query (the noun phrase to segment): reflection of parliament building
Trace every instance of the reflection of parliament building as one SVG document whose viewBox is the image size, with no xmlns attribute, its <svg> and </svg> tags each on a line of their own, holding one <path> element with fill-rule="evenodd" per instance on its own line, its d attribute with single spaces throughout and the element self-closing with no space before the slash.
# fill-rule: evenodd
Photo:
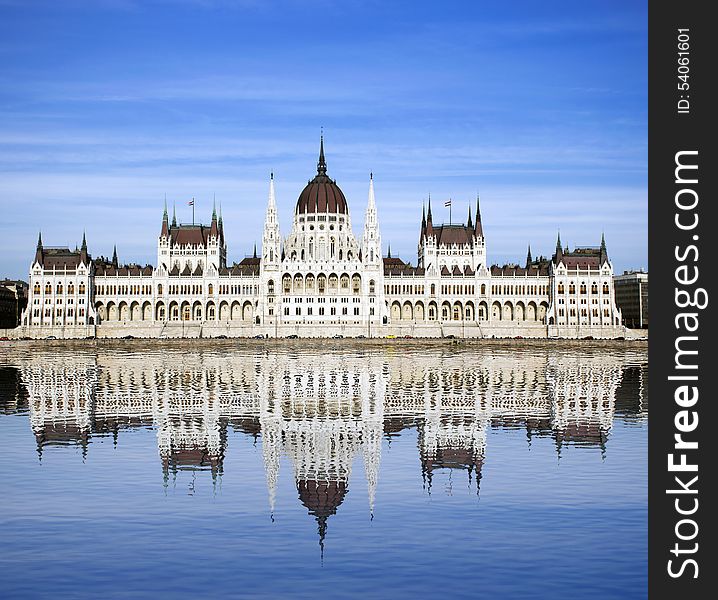
<svg viewBox="0 0 718 600">
<path fill-rule="evenodd" d="M 36 337 L 125 337 L 307 336 L 358 335 L 377 337 L 391 335 L 485 337 L 617 337 L 625 334 L 614 296 L 613 270 L 603 237 L 599 246 L 569 249 L 558 236 L 554 256 L 534 258 L 529 247 L 525 263 L 490 267 L 478 198 L 464 223 L 435 223 L 431 203 L 422 212 L 415 266 L 383 252 L 374 187 L 371 176 L 362 236 L 354 235 L 348 202 L 338 184 L 328 176 L 322 141 L 316 174 L 298 196 L 291 231 L 282 237 L 272 177 L 260 253 L 233 264 L 228 263 L 222 211 L 213 210 L 209 225 L 178 223 L 174 212 L 170 220 L 166 205 L 159 230 L 156 266 L 119 263 L 116 250 L 111 259 L 91 257 L 84 235 L 79 249 L 47 247 L 40 236 L 30 270 L 29 302 L 17 335 Z"/>
<path fill-rule="evenodd" d="M 604 448 L 614 418 L 644 419 L 644 355 L 630 350 L 606 355 L 598 349 L 579 356 L 565 357 L 538 350 L 520 362 L 497 354 L 454 353 L 450 357 L 404 357 L 368 351 L 352 355 L 325 353 L 320 363 L 313 354 L 266 354 L 260 350 L 238 358 L 177 349 L 158 355 L 125 355 L 118 359 L 109 349 L 90 355 L 59 359 L 40 351 L 19 369 L 0 369 L 1 386 L 16 393 L 3 395 L 29 405 L 30 422 L 40 453 L 50 444 L 79 444 L 86 453 L 93 435 L 117 435 L 125 428 L 154 426 L 164 476 L 186 469 L 210 471 L 215 478 L 222 475 L 229 428 L 261 439 L 270 506 L 273 511 L 281 457 L 289 458 L 300 501 L 317 520 L 322 540 L 328 517 L 335 513 L 347 493 L 355 459 L 362 457 L 370 507 L 373 512 L 381 458 L 382 438 L 415 426 L 418 431 L 420 468 L 429 489 L 434 472 L 447 469 L 467 471 L 478 487 L 487 453 L 488 428 L 524 428 L 529 436 L 553 437 L 558 451 L 564 443 Z"/>
</svg>

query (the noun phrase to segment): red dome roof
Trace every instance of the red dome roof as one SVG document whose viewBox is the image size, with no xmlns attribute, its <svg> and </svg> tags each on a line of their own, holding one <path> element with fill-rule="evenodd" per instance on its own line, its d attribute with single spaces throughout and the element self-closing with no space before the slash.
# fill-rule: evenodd
<svg viewBox="0 0 718 600">
<path fill-rule="evenodd" d="M 316 177 L 308 183 L 299 196 L 296 207 L 296 213 L 337 213 L 348 214 L 348 209 L 347 201 L 343 193 L 336 183 L 325 174 L 327 169 L 324 156 L 323 141 L 323 136 L 320 145 L 320 153 Z"/>
</svg>

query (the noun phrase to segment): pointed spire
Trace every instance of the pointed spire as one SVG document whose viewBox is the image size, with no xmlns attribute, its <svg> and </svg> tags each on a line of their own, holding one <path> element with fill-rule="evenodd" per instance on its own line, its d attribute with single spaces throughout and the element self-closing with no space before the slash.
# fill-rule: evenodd
<svg viewBox="0 0 718 600">
<path fill-rule="evenodd" d="M 41 235 L 41 232 L 39 232 L 37 245 L 36 249 L 35 262 L 41 265 L 43 264 L 43 247 Z"/>
<path fill-rule="evenodd" d="M 532 256 L 530 244 L 529 242 L 528 249 L 526 263 L 526 268 L 530 267 L 529 266 L 532 262 Z"/>
<path fill-rule="evenodd" d="M 118 261 L 116 245 L 113 248 L 112 264 L 114 267 L 118 267 Z"/>
<path fill-rule="evenodd" d="M 168 214 L 167 207 L 166 194 L 165 193 L 164 206 L 162 224 L 160 237 L 165 237 L 169 236 L 169 231 Z"/>
<path fill-rule="evenodd" d="M 372 210 L 375 209 L 375 196 L 373 180 L 373 174 L 370 172 L 369 194 L 368 201 L 368 210 Z"/>
<path fill-rule="evenodd" d="M 257 257 L 257 246 L 255 241 L 253 251 L 253 258 L 256 259 Z"/>
<path fill-rule="evenodd" d="M 474 232 L 477 237 L 483 237 L 483 230 L 481 213 L 480 208 L 480 201 L 479 194 L 477 191 L 476 206 L 476 213 L 475 217 Z"/>
<path fill-rule="evenodd" d="M 607 249 L 605 240 L 605 236 L 603 232 L 602 232 L 600 252 L 600 262 L 602 265 L 606 262 L 608 261 Z"/>
<path fill-rule="evenodd" d="M 213 204 L 212 221 L 216 221 L 217 220 L 216 201 L 216 197 L 217 196 L 213 197 Z"/>
<path fill-rule="evenodd" d="M 176 213 L 176 203 L 173 203 L 173 211 L 172 224 L 171 222 L 172 227 L 176 227 L 177 226 Z"/>
<path fill-rule="evenodd" d="M 387 258 L 391 259 L 392 258 L 391 253 L 391 248 L 389 243 L 388 248 L 388 253 Z"/>
<path fill-rule="evenodd" d="M 82 242 L 80 250 L 80 259 L 83 264 L 88 264 L 88 252 L 87 248 L 86 235 L 83 229 L 83 235 Z"/>
<path fill-rule="evenodd" d="M 318 163 L 317 170 L 318 175 L 326 175 L 327 168 L 325 159 L 323 141 L 323 132 L 320 138 L 320 150 L 319 159 Z"/>
<path fill-rule="evenodd" d="M 422 204 L 422 214 L 421 231 L 422 237 L 424 233 L 426 228 L 426 216 L 425 205 L 423 201 Z"/>
<path fill-rule="evenodd" d="M 563 252 L 560 235 L 560 230 L 559 230 L 557 235 L 556 250 L 556 261 L 557 263 L 561 261 L 563 257 Z"/>
<path fill-rule="evenodd" d="M 270 175 L 269 198 L 268 205 L 268 209 L 275 210 L 276 212 L 276 199 L 273 172 L 271 172 Z"/>
<path fill-rule="evenodd" d="M 429 193 L 428 200 L 428 209 L 427 214 L 426 231 L 426 235 L 433 235 L 433 225 L 431 205 L 431 197 Z"/>
<path fill-rule="evenodd" d="M 473 229 L 473 223 L 472 218 L 471 207 L 470 205 L 468 209 L 468 213 L 467 228 L 469 229 Z"/>
</svg>

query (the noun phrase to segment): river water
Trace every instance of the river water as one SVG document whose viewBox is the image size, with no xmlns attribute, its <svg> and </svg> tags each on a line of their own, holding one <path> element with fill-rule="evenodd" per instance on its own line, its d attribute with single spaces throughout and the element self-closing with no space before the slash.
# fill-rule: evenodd
<svg viewBox="0 0 718 600">
<path fill-rule="evenodd" d="M 647 351 L 645 345 L 614 342 L 478 342 L 250 340 L 52 343 L 14 342 L 0 345 L 0 478 L 3 502 L 0 517 L 1 597 L 136 598 L 153 597 L 391 598 L 644 598 L 647 584 Z"/>
</svg>

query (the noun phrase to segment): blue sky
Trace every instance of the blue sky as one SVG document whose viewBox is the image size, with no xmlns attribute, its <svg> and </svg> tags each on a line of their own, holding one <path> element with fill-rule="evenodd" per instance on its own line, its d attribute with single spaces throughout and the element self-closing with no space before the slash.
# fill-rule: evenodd
<svg viewBox="0 0 718 600">
<path fill-rule="evenodd" d="M 384 247 L 415 263 L 422 202 L 431 194 L 436 221 L 450 218 L 442 203 L 452 197 L 454 221 L 463 218 L 479 192 L 490 263 L 523 261 L 530 241 L 534 255 L 552 253 L 558 228 L 565 244 L 598 245 L 603 230 L 616 271 L 647 266 L 647 10 L 646 1 L 468 2 L 152 0 L 44 1 L 0 0 L 0 240 L 0 276 L 26 277 L 40 228 L 46 245 L 77 245 L 85 229 L 92 255 L 109 254 L 116 242 L 121 261 L 154 262 L 165 194 L 183 222 L 192 221 L 187 201 L 196 197 L 198 221 L 210 218 L 213 195 L 222 203 L 230 262 L 240 260 L 260 241 L 270 172 L 274 170 L 283 235 L 288 234 L 295 200 L 315 171 L 320 127 L 324 128 L 329 172 L 347 195 L 356 234 L 362 228 L 370 170 L 374 176 Z"/>
</svg>

